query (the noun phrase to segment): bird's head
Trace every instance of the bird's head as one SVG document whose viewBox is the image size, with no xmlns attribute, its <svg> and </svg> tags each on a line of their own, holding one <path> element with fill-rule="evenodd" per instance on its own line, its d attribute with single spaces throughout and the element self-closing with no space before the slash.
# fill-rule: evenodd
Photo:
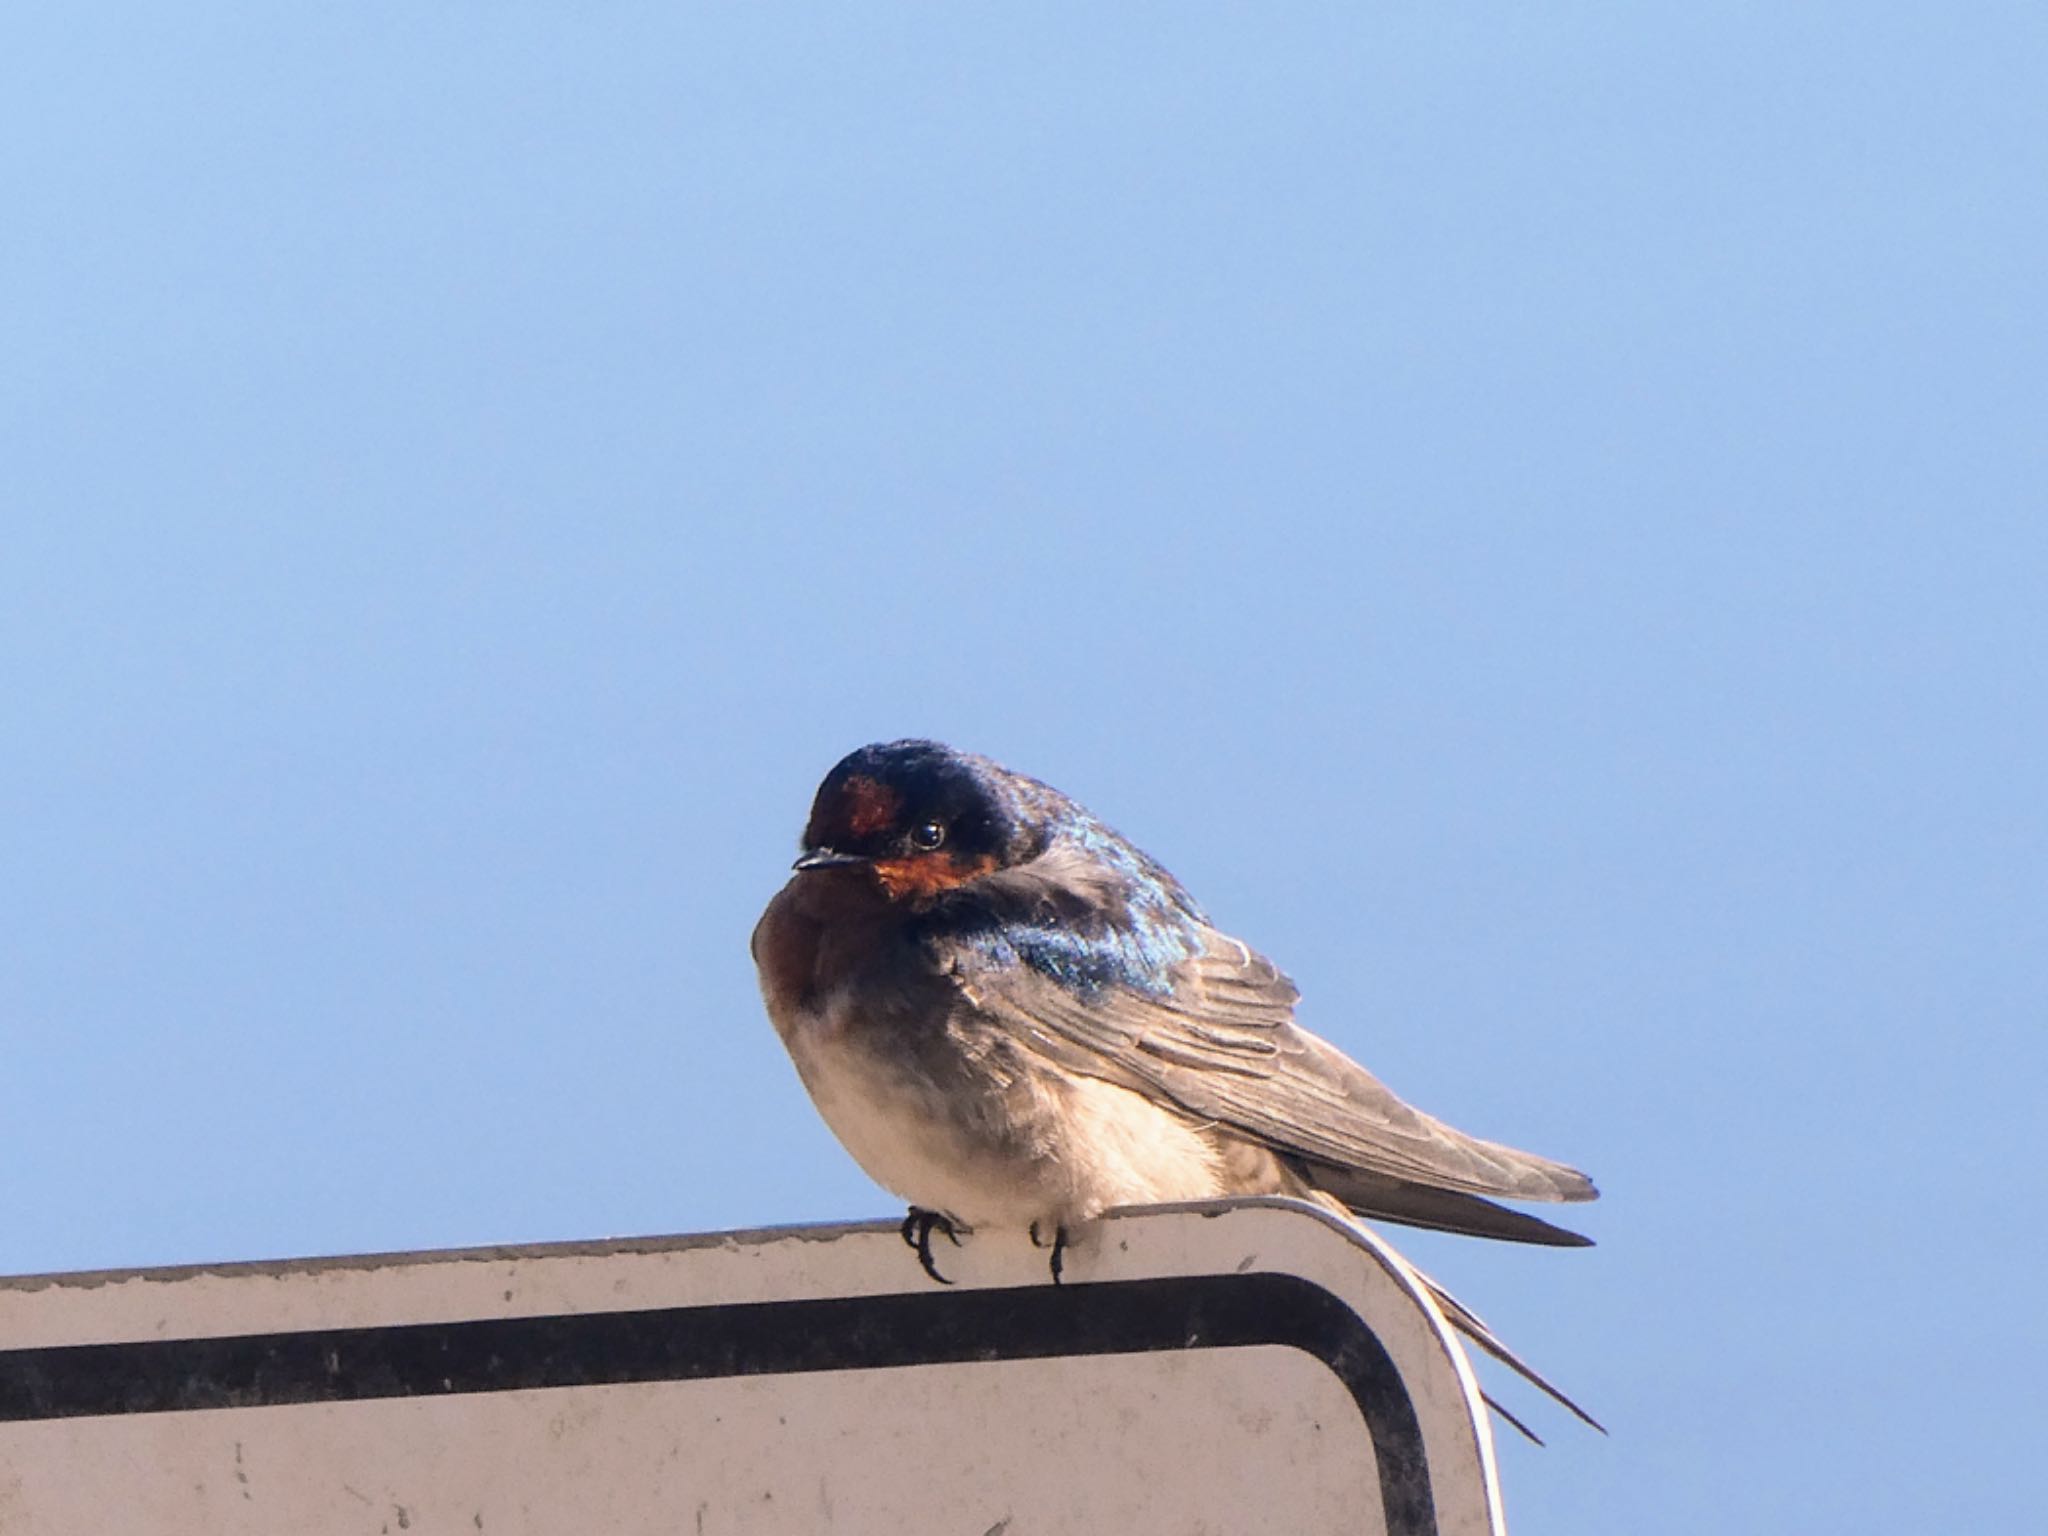
<svg viewBox="0 0 2048 1536">
<path fill-rule="evenodd" d="M 866 746 L 846 756 L 828 773 L 817 793 L 794 868 L 800 871 L 840 868 L 868 870 L 889 899 L 917 904 L 1030 857 L 1041 845 L 1017 789 L 1022 784 L 994 764 L 931 741 L 907 740 Z"/>
</svg>

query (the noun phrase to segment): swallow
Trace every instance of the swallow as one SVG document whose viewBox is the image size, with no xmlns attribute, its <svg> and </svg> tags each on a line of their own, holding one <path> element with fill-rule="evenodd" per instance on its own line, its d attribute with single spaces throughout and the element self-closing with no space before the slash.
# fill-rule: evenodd
<svg viewBox="0 0 2048 1536">
<path fill-rule="evenodd" d="M 910 1206 L 903 1233 L 937 1281 L 930 1239 L 983 1227 L 1024 1229 L 1051 1246 L 1054 1281 L 1070 1231 L 1114 1207 L 1256 1195 L 1302 1197 L 1340 1214 L 1521 1243 L 1584 1247 L 1590 1240 L 1497 1201 L 1589 1201 L 1598 1190 L 1577 1168 L 1464 1133 L 1408 1105 L 1348 1056 L 1295 1021 L 1298 989 L 1270 960 L 1219 929 L 1167 869 L 1056 789 L 983 758 L 922 739 L 863 746 L 832 768 L 816 792 L 792 876 L 758 921 L 751 944 L 768 1015 L 821 1115 L 863 1170 Z M 1454 1326 L 1584 1419 L 1596 1422 L 1507 1348 L 1474 1313 L 1422 1276 Z"/>
</svg>

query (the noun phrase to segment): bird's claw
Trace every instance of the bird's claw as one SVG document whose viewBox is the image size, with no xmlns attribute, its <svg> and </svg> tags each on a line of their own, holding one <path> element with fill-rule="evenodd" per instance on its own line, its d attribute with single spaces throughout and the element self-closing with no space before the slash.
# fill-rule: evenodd
<svg viewBox="0 0 2048 1536">
<path fill-rule="evenodd" d="M 1062 1284 L 1063 1268 L 1063 1255 L 1070 1239 L 1065 1225 L 1054 1226 L 1049 1266 L 1052 1280 L 1056 1286 Z M 1033 1221 L 1029 1230 L 1033 1245 L 1042 1248 L 1048 1246 L 1041 1235 L 1039 1222 Z"/>
<path fill-rule="evenodd" d="M 902 1239 L 917 1255 L 922 1269 L 935 1282 L 949 1285 L 955 1283 L 937 1271 L 931 1250 L 932 1234 L 936 1231 L 959 1248 L 960 1240 L 954 1222 L 941 1212 L 911 1206 L 900 1228 Z"/>
</svg>

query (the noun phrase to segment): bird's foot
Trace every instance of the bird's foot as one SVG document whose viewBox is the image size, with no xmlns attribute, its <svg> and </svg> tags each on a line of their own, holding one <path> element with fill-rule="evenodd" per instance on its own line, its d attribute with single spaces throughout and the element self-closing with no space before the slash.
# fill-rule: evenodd
<svg viewBox="0 0 2048 1536">
<path fill-rule="evenodd" d="M 1069 1241 L 1069 1235 L 1065 1225 L 1055 1225 L 1050 1245 L 1051 1250 L 1049 1266 L 1053 1284 L 1058 1285 L 1062 1284 L 1063 1268 L 1063 1257 Z M 1041 1224 L 1035 1220 L 1030 1227 L 1030 1236 L 1034 1246 L 1043 1248 L 1049 1246 L 1041 1235 Z"/>
<path fill-rule="evenodd" d="M 903 1240 L 917 1254 L 922 1269 L 935 1282 L 949 1285 L 954 1283 L 937 1270 L 932 1254 L 932 1235 L 936 1231 L 958 1247 L 960 1239 L 954 1222 L 943 1213 L 912 1206 L 899 1229 Z"/>
</svg>

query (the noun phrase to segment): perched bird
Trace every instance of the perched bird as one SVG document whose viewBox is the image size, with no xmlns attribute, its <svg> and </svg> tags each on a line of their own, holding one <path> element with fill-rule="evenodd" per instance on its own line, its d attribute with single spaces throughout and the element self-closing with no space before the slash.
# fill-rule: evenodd
<svg viewBox="0 0 2048 1536">
<path fill-rule="evenodd" d="M 818 789 L 791 879 L 769 904 L 751 939 L 767 1011 L 821 1115 L 869 1176 L 911 1204 L 904 1233 L 936 1280 L 930 1237 L 980 1226 L 1026 1228 L 1051 1246 L 1055 1281 L 1069 1230 L 1113 1207 L 1245 1195 L 1291 1195 L 1346 1213 L 1457 1233 L 1551 1245 L 1585 1245 L 1586 1239 L 1494 1200 L 1589 1201 L 1598 1191 L 1579 1170 L 1463 1133 L 1407 1105 L 1344 1053 L 1294 1023 L 1297 989 L 1269 960 L 1217 929 L 1167 870 L 1058 791 L 988 760 L 921 739 L 865 746 L 837 763 Z M 1454 1325 L 1583 1417 L 1589 1417 L 1519 1359 L 1473 1314 L 1430 1282 Z"/>
</svg>

